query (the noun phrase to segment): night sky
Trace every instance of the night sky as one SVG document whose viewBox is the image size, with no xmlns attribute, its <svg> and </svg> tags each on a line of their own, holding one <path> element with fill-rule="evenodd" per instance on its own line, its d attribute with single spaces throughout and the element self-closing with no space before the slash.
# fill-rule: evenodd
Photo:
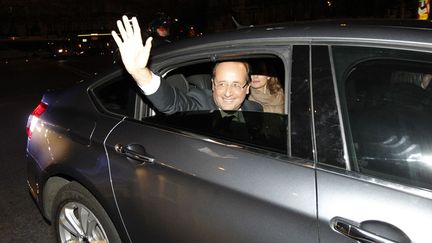
<svg viewBox="0 0 432 243">
<path fill-rule="evenodd" d="M 115 28 L 115 21 L 123 14 L 138 16 L 142 26 L 146 26 L 157 12 L 164 12 L 184 25 L 194 26 L 201 31 L 210 32 L 233 28 L 231 16 L 235 16 L 237 20 L 246 25 L 255 24 L 263 24 L 279 22 L 340 17 L 348 17 L 352 18 L 365 17 L 392 18 L 415 18 L 418 0 L 266 0 L 156 0 L 23 0 L 0 0 L 0 38 L 6 38 L 10 36 L 67 35 L 86 32 L 105 32 Z"/>
</svg>

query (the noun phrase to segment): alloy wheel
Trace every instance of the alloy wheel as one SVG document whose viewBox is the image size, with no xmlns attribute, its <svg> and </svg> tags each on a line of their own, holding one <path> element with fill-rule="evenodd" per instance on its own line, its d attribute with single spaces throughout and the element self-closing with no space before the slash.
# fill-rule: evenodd
<svg viewBox="0 0 432 243">
<path fill-rule="evenodd" d="M 59 223 L 58 228 L 60 237 L 62 243 L 70 243 L 74 242 L 85 243 L 109 243 L 108 238 L 104 229 L 100 222 L 97 218 L 92 211 L 82 204 L 75 202 L 70 202 L 65 204 L 61 210 L 59 216 Z"/>
</svg>

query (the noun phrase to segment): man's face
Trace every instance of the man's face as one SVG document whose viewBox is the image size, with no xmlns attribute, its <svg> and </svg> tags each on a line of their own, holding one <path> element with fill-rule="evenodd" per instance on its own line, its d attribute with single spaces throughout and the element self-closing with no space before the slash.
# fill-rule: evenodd
<svg viewBox="0 0 432 243">
<path fill-rule="evenodd" d="M 163 37 L 167 37 L 169 34 L 169 29 L 165 27 L 161 26 L 156 29 L 156 30 L 159 36 Z"/>
<path fill-rule="evenodd" d="M 225 110 L 238 110 L 241 106 L 246 96 L 249 92 L 249 84 L 247 84 L 247 70 L 244 64 L 240 62 L 224 62 L 219 64 L 216 68 L 215 73 L 212 84 L 213 98 L 216 104 L 220 109 Z"/>
</svg>

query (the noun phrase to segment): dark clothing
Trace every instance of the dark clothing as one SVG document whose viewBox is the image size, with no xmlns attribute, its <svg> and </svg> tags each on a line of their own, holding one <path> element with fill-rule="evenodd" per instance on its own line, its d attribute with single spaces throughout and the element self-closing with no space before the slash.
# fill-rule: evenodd
<svg viewBox="0 0 432 243">
<path fill-rule="evenodd" d="M 167 44 L 171 43 L 171 41 L 166 37 L 162 37 L 158 35 L 151 36 L 153 37 L 152 44 L 152 46 L 153 48 Z"/>
<path fill-rule="evenodd" d="M 196 88 L 191 89 L 188 93 L 183 93 L 169 85 L 165 80 L 161 79 L 161 84 L 157 91 L 154 94 L 146 96 L 152 103 L 158 111 L 168 114 L 170 114 L 181 111 L 213 110 L 219 110 L 218 106 L 214 102 L 211 90 L 207 90 Z M 262 106 L 256 102 L 245 100 L 241 106 L 241 110 L 246 111 L 262 111 Z"/>
</svg>

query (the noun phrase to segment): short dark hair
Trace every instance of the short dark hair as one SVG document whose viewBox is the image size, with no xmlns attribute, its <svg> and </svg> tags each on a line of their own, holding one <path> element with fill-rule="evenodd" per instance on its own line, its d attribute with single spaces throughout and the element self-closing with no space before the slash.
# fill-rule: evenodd
<svg viewBox="0 0 432 243">
<path fill-rule="evenodd" d="M 246 70 L 246 80 L 245 80 L 248 85 L 251 81 L 250 66 L 248 62 L 244 61 L 220 61 L 222 62 L 218 62 L 214 65 L 212 73 L 212 80 L 214 80 L 216 72 L 216 70 L 219 65 L 219 64 L 227 62 L 237 62 L 243 64 Z"/>
</svg>

